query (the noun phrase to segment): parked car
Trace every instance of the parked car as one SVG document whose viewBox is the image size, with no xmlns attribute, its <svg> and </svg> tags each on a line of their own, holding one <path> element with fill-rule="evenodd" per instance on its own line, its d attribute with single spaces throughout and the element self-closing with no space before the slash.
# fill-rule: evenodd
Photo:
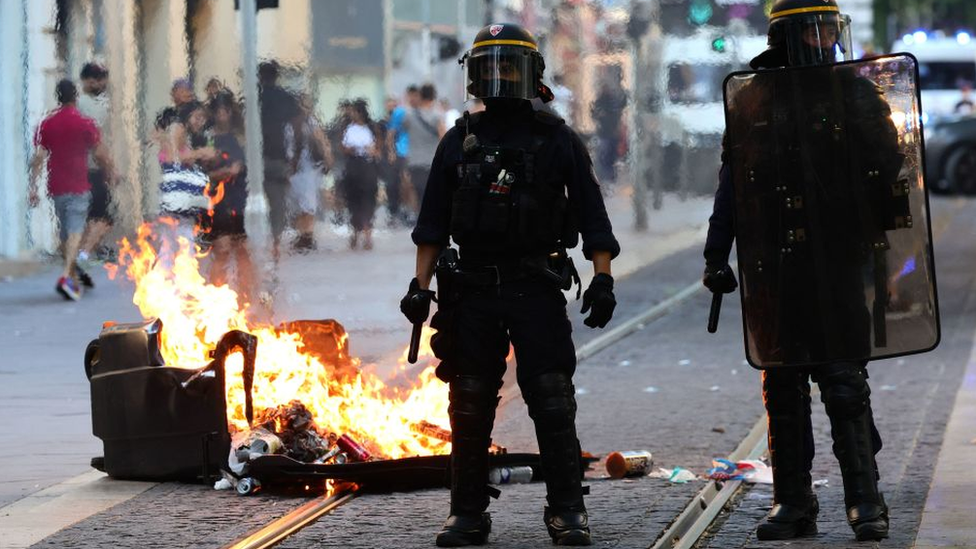
<svg viewBox="0 0 976 549">
<path fill-rule="evenodd" d="M 933 123 L 926 131 L 926 163 L 927 181 L 931 191 L 938 193 L 976 194 L 976 117 L 963 117 L 954 119 L 942 120 Z"/>
</svg>

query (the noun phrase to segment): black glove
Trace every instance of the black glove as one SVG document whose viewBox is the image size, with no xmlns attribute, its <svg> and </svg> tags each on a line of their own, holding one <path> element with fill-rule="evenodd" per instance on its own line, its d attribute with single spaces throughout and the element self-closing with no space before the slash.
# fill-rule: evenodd
<svg viewBox="0 0 976 549">
<path fill-rule="evenodd" d="M 589 287 L 583 294 L 583 305 L 580 313 L 584 314 L 592 308 L 590 315 L 584 319 L 584 324 L 592 328 L 604 328 L 611 319 L 616 305 L 616 301 L 613 292 L 614 281 L 611 275 L 600 273 L 593 278 Z"/>
<path fill-rule="evenodd" d="M 707 266 L 705 268 L 702 281 L 703 285 L 713 293 L 721 293 L 725 294 L 734 292 L 738 285 L 734 273 L 729 265 L 725 264 L 723 267 Z"/>
<path fill-rule="evenodd" d="M 430 290 L 424 290 L 419 287 L 419 283 L 417 279 L 413 278 L 410 283 L 408 291 L 401 301 L 400 306 L 401 311 L 411 324 L 418 324 L 426 321 L 429 315 L 431 301 L 434 300 L 435 293 Z"/>
</svg>

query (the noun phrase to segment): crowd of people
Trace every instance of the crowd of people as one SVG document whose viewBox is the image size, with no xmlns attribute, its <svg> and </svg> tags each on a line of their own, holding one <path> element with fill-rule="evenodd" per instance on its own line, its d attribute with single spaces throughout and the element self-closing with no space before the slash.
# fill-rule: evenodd
<svg viewBox="0 0 976 549">
<path fill-rule="evenodd" d="M 294 235 L 286 247 L 296 254 L 317 250 L 316 226 L 330 208 L 334 222 L 349 224 L 349 249 L 372 250 L 376 211 L 384 196 L 389 227 L 411 227 L 419 209 L 437 142 L 461 115 L 431 84 L 407 87 L 403 98 L 388 97 L 382 120 L 373 119 L 366 98 L 341 100 L 333 121 L 322 123 L 312 96 L 288 90 L 279 83 L 281 67 L 272 60 L 258 66 L 264 192 L 267 205 L 272 259 L 279 261 L 284 235 Z M 242 98 L 216 77 L 206 82 L 204 98 L 198 98 L 192 80 L 175 79 L 170 90 L 171 103 L 157 112 L 150 137 L 159 164 L 158 217 L 166 220 L 159 231 L 172 231 L 211 249 L 210 278 L 214 284 L 232 284 L 245 301 L 254 294 L 256 277 L 245 228 L 248 187 Z M 112 187 L 118 179 L 110 156 L 108 70 L 95 63 L 87 63 L 80 73 L 81 95 L 71 80 L 63 79 L 56 88 L 59 107 L 38 126 L 30 187 L 31 206 L 39 204 L 37 185 L 42 168 L 47 164 L 48 194 L 52 197 L 60 230 L 64 267 L 56 288 L 66 299 L 80 299 L 84 288 L 95 285 L 87 272 L 100 244 L 113 227 Z"/>
</svg>

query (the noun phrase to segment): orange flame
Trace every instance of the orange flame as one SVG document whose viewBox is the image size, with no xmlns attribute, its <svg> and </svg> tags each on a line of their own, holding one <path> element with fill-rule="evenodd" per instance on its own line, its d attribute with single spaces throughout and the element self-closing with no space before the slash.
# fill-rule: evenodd
<svg viewBox="0 0 976 549">
<path fill-rule="evenodd" d="M 358 370 L 359 359 L 351 359 L 357 373 L 341 378 L 335 375 L 336 365 L 322 363 L 318 357 L 306 352 L 300 336 L 265 324 L 250 323 L 247 318 L 248 305 L 239 306 L 237 294 L 230 287 L 210 285 L 200 273 L 199 259 L 195 248 L 186 237 L 177 237 L 175 246 L 168 240 L 158 240 L 148 224 L 140 227 L 135 243 L 124 239 L 120 244 L 119 265 L 109 273 L 113 277 L 121 267 L 135 284 L 134 301 L 145 318 L 159 318 L 163 324 L 160 343 L 162 355 L 169 366 L 193 369 L 201 368 L 209 362 L 209 352 L 227 331 L 240 330 L 253 334 L 258 340 L 252 395 L 255 413 L 298 399 L 312 412 L 316 424 L 330 432 L 348 434 L 366 446 L 373 455 L 390 458 L 449 453 L 450 444 L 418 433 L 410 427 L 424 421 L 438 425 L 447 425 L 448 392 L 446 386 L 436 378 L 429 343 L 433 331 L 425 327 L 420 355 L 428 364 L 408 388 L 388 386 L 376 375 Z M 235 352 L 226 358 L 227 421 L 231 431 L 247 429 L 243 383 L 243 355 Z"/>
</svg>

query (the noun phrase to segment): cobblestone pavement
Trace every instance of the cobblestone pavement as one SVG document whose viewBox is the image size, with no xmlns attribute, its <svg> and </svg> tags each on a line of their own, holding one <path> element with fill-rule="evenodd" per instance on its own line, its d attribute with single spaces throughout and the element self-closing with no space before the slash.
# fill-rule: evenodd
<svg viewBox="0 0 976 549">
<path fill-rule="evenodd" d="M 890 539 L 880 543 L 856 543 L 844 513 L 843 486 L 836 460 L 832 455 L 828 420 L 821 405 L 814 399 L 814 425 L 818 451 L 814 464 L 813 479 L 828 479 L 829 487 L 817 489 L 821 510 L 818 523 L 820 534 L 814 538 L 784 542 L 760 542 L 755 537 L 755 529 L 773 502 L 771 486 L 756 486 L 743 497 L 728 519 L 699 546 L 718 549 L 789 547 L 793 549 L 882 546 L 886 548 L 909 548 L 913 546 L 942 440 L 944 429 L 971 352 L 976 321 L 976 276 L 972 271 L 973 246 L 971 241 L 949 238 L 953 234 L 976 234 L 973 207 L 968 204 L 964 212 L 953 217 L 942 238 L 935 240 L 942 323 L 942 341 L 940 347 L 932 353 L 873 363 L 870 368 L 873 406 L 877 424 L 885 444 L 878 457 L 881 474 L 881 487 L 890 508 L 891 520 Z"/>
<path fill-rule="evenodd" d="M 658 320 L 579 365 L 576 377 L 579 406 L 578 424 L 583 449 L 600 455 L 615 450 L 647 449 L 654 453 L 657 467 L 680 466 L 702 473 L 713 457 L 728 455 L 762 414 L 758 373 L 743 362 L 741 329 L 737 299 L 728 299 L 718 335 L 704 332 L 710 296 L 701 291 Z M 909 546 L 916 529 L 945 422 L 971 342 L 974 325 L 972 279 L 964 262 L 965 252 L 947 247 L 940 255 L 944 332 L 943 346 L 935 353 L 890 362 L 872 369 L 874 399 L 886 447 L 881 455 L 883 484 L 893 511 L 893 546 Z M 35 547 L 219 547 L 270 516 L 278 515 L 306 500 L 259 495 L 248 499 L 198 486 L 167 484 L 51 536 Z M 279 545 L 289 549 L 320 547 L 432 547 L 434 534 L 447 514 L 449 494 L 445 489 L 411 493 L 361 496 Z M 607 481 L 599 468 L 590 474 L 591 495 L 587 499 L 597 547 L 648 547 L 702 486 L 700 481 L 678 486 L 653 478 L 628 481 Z M 700 249 L 689 249 L 618 282 L 619 321 L 668 296 L 701 277 Z M 491 547 L 548 547 L 549 541 L 541 521 L 544 485 L 502 486 L 502 498 L 491 505 L 494 523 Z M 852 539 L 843 520 L 839 477 L 827 444 L 821 407 L 815 407 L 820 453 L 815 464 L 817 478 L 830 478 L 830 487 L 820 490 L 822 506 L 821 533 L 811 546 L 847 547 Z M 771 547 L 755 542 L 753 532 L 770 502 L 767 486 L 745 493 L 733 515 L 703 547 Z M 493 437 L 512 451 L 535 451 L 533 429 L 519 396 L 510 393 L 501 406 Z M 959 216 L 946 234 L 974 235 L 972 224 Z M 578 344 L 599 334 L 580 326 L 576 307 L 572 308 Z"/>
</svg>

